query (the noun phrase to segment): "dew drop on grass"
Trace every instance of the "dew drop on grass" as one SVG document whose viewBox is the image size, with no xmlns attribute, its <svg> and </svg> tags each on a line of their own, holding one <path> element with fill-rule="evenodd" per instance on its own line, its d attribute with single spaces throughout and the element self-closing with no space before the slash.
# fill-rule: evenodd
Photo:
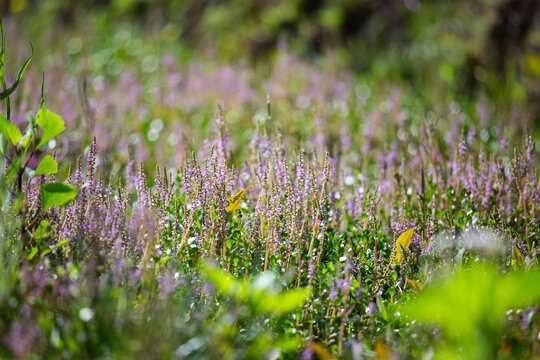
<svg viewBox="0 0 540 360">
<path fill-rule="evenodd" d="M 128 54 L 133 56 L 138 54 L 142 51 L 143 45 L 142 40 L 140 39 L 133 39 L 131 42 L 130 40 L 126 47 L 126 51 Z"/>
<path fill-rule="evenodd" d="M 128 138 L 129 142 L 133 145 L 135 145 L 139 142 L 139 138 L 138 134 L 133 133 L 131 134 L 130 134 Z"/>
<path fill-rule="evenodd" d="M 113 39 L 113 40 L 115 44 L 118 48 L 122 46 L 127 49 L 129 45 L 132 37 L 130 32 L 126 30 L 119 30 L 115 35 Z"/>
<path fill-rule="evenodd" d="M 152 128 L 148 131 L 147 136 L 148 140 L 152 142 L 156 141 L 159 137 L 159 131 L 153 128 Z"/>
<path fill-rule="evenodd" d="M 79 316 L 84 322 L 88 322 L 89 321 L 94 317 L 95 313 L 95 312 L 93 309 L 84 307 L 85 308 L 81 308 L 79 312 Z"/>
<path fill-rule="evenodd" d="M 80 52 L 83 46 L 83 42 L 81 38 L 79 37 L 74 37 L 67 42 L 67 50 L 68 54 L 72 55 L 76 54 Z"/>
<path fill-rule="evenodd" d="M 159 118 L 153 119 L 150 125 L 151 128 L 157 130 L 158 132 L 162 131 L 164 125 L 163 124 L 163 120 Z"/>
<path fill-rule="evenodd" d="M 124 66 L 122 61 L 118 59 L 115 58 L 110 61 L 107 65 L 107 73 L 111 76 L 115 76 L 119 75 L 122 71 Z"/>
<path fill-rule="evenodd" d="M 143 60 L 141 64 L 141 67 L 144 72 L 149 73 L 154 72 L 158 67 L 159 63 L 159 59 L 154 55 L 147 55 Z"/>
<path fill-rule="evenodd" d="M 174 146 L 178 144 L 179 140 L 179 138 L 177 134 L 175 133 L 171 133 L 168 137 L 168 141 L 171 146 Z"/>
<path fill-rule="evenodd" d="M 267 113 L 266 110 L 262 109 L 258 109 L 252 119 L 253 125 L 257 126 L 260 125 L 264 125 L 266 121 L 267 117 Z"/>
<path fill-rule="evenodd" d="M 100 76 L 95 77 L 92 82 L 92 87 L 95 92 L 100 92 L 104 90 L 105 86 L 105 81 L 104 77 L 100 75 Z"/>
</svg>

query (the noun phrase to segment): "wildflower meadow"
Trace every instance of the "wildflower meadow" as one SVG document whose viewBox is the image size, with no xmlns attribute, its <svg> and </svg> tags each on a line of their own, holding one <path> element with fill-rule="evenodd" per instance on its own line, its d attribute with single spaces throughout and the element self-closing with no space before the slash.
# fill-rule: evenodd
<svg viewBox="0 0 540 360">
<path fill-rule="evenodd" d="M 10 0 L 0 6 L 1 24 L 0 82 L 0 359 L 540 359 L 540 204 L 539 152 L 540 16 L 530 21 L 524 36 L 500 47 L 482 41 L 498 34 L 506 11 L 527 18 L 531 1 L 459 1 L 452 5 L 416 1 L 362 2 L 334 1 L 215 2 L 201 1 L 54 1 Z"/>
</svg>

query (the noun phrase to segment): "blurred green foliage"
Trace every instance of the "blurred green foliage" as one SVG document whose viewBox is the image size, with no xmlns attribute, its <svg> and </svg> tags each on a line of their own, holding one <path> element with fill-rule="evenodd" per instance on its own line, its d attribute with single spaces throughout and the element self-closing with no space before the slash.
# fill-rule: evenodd
<svg viewBox="0 0 540 360">
<path fill-rule="evenodd" d="M 477 263 L 467 269 L 463 269 L 450 276 L 440 283 L 436 283 L 422 291 L 416 299 L 407 304 L 404 309 L 409 315 L 421 321 L 435 323 L 439 325 L 443 332 L 443 336 L 447 341 L 443 349 L 437 353 L 437 358 L 488 359 L 501 358 L 504 349 L 500 347 L 506 319 L 505 312 L 514 308 L 527 306 L 540 297 L 540 271 L 534 270 L 503 275 L 493 265 Z M 515 352 L 511 358 L 519 358 L 524 355 Z"/>
<path fill-rule="evenodd" d="M 475 112 L 478 101 L 486 102 L 489 111 L 496 114 L 497 119 L 509 119 L 509 123 L 520 123 L 522 129 L 530 128 L 536 138 L 540 112 L 539 100 L 540 58 L 540 27 L 538 19 L 533 16 L 539 6 L 533 0 L 474 0 L 421 2 L 417 0 L 365 1 L 295 0 L 253 1 L 238 0 L 220 1 L 211 0 L 197 1 L 148 0 L 36 1 L 12 1 L 17 12 L 11 15 L 21 21 L 32 39 L 47 38 L 47 48 L 65 45 L 68 40 L 57 37 L 59 28 L 103 34 L 89 50 L 95 74 L 118 74 L 133 57 L 143 62 L 143 76 L 157 66 L 157 57 L 138 58 L 147 51 L 154 53 L 167 49 L 183 60 L 216 57 L 227 63 L 249 62 L 261 74 L 268 74 L 284 47 L 316 63 L 331 58 L 341 67 L 348 67 L 369 83 L 387 82 L 404 87 L 427 108 L 442 114 L 445 104 L 456 101 L 471 114 Z M 68 41 L 68 52 L 74 54 L 74 60 L 80 56 L 81 38 L 77 36 Z M 152 46 L 144 46 L 144 51 L 134 51 L 143 45 L 137 38 L 139 32 L 152 39 Z M 80 69 L 77 61 L 72 61 L 73 70 Z"/>
</svg>

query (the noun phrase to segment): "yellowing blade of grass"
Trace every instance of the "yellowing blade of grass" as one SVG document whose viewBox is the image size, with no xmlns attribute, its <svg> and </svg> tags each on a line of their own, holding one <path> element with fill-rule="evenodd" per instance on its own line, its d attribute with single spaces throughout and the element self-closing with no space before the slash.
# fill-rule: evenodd
<svg viewBox="0 0 540 360">
<path fill-rule="evenodd" d="M 423 283 L 420 281 L 409 279 L 406 280 L 406 285 L 412 288 L 417 290 L 421 290 L 423 287 Z"/>
<path fill-rule="evenodd" d="M 375 342 L 375 352 L 378 360 L 387 360 L 391 359 L 391 353 L 389 349 L 380 341 Z"/>
<path fill-rule="evenodd" d="M 310 342 L 309 341 L 308 346 L 309 347 L 314 351 L 318 358 L 325 360 L 334 360 L 335 358 L 332 354 L 324 345 L 314 342 Z"/>
<path fill-rule="evenodd" d="M 403 252 L 409 247 L 413 233 L 415 228 L 413 227 L 405 232 L 401 235 L 399 237 L 396 241 L 393 248 L 390 260 L 391 266 L 395 266 L 397 264 L 401 264 L 403 260 Z"/>
<path fill-rule="evenodd" d="M 228 199 L 227 203 L 226 212 L 233 212 L 238 209 L 239 209 L 242 197 L 250 187 L 249 185 L 248 187 L 240 191 L 235 195 L 232 197 Z"/>
</svg>

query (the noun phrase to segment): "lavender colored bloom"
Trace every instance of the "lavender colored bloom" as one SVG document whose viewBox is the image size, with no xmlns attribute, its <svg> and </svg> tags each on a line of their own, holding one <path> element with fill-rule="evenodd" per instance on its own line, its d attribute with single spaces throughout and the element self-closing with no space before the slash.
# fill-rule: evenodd
<svg viewBox="0 0 540 360">
<path fill-rule="evenodd" d="M 2 340 L 5 346 L 17 357 L 24 357 L 24 355 L 30 352 L 33 348 L 40 335 L 40 330 L 29 318 L 24 320 L 18 320 L 12 323 L 8 332 L 4 335 Z"/>
<path fill-rule="evenodd" d="M 87 188 L 89 193 L 93 193 L 95 184 L 94 173 L 94 169 L 96 161 L 97 149 L 96 139 L 95 136 L 90 146 L 87 162 L 88 163 L 87 168 L 87 175 L 86 175 L 88 182 L 88 186 Z"/>
<path fill-rule="evenodd" d="M 472 128 L 469 128 L 467 135 L 467 140 L 469 144 L 475 143 L 474 142 L 476 137 L 476 133 L 475 129 L 471 127 Z"/>
<path fill-rule="evenodd" d="M 146 183 L 146 179 L 143 168 L 142 164 L 140 164 L 139 171 L 136 184 L 137 186 L 137 190 L 139 202 L 143 208 L 147 208 L 151 205 L 151 201 Z"/>
<path fill-rule="evenodd" d="M 337 294 L 338 296 L 337 289 L 333 286 L 332 285 L 330 291 L 329 295 L 329 299 L 333 301 L 337 300 Z"/>
<path fill-rule="evenodd" d="M 310 347 L 306 347 L 302 352 L 300 358 L 302 360 L 310 360 L 314 358 L 315 356 L 315 351 Z"/>
<path fill-rule="evenodd" d="M 467 148 L 464 140 L 463 139 L 459 142 L 458 147 L 458 152 L 459 156 L 464 156 L 467 152 Z"/>
<path fill-rule="evenodd" d="M 375 316 L 376 312 L 376 307 L 375 303 L 371 302 L 367 305 L 366 310 L 366 314 L 371 317 Z"/>
<path fill-rule="evenodd" d="M 308 276 L 311 280 L 312 279 L 315 273 L 316 269 L 315 263 L 314 263 L 312 259 L 309 264 L 308 271 Z"/>
<path fill-rule="evenodd" d="M 521 315 L 521 319 L 520 326 L 521 330 L 525 332 L 529 327 L 531 323 L 533 317 L 535 313 L 535 310 L 533 309 L 534 310 L 526 311 Z"/>
<path fill-rule="evenodd" d="M 356 300 L 360 300 L 363 297 L 364 293 L 364 289 L 358 289 L 354 294 L 354 296 Z"/>
<path fill-rule="evenodd" d="M 177 280 L 175 278 L 173 272 L 169 271 L 167 271 L 161 276 L 159 284 L 159 292 L 162 299 L 166 300 L 170 295 L 172 293 L 177 289 L 179 284 Z"/>
<path fill-rule="evenodd" d="M 503 153 L 505 152 L 507 148 L 509 143 L 508 142 L 508 138 L 507 140 L 506 136 L 502 136 L 499 143 L 502 154 Z"/>
<path fill-rule="evenodd" d="M 343 294 L 347 293 L 350 289 L 350 280 L 348 279 L 338 279 L 337 283 L 337 287 Z"/>
</svg>

